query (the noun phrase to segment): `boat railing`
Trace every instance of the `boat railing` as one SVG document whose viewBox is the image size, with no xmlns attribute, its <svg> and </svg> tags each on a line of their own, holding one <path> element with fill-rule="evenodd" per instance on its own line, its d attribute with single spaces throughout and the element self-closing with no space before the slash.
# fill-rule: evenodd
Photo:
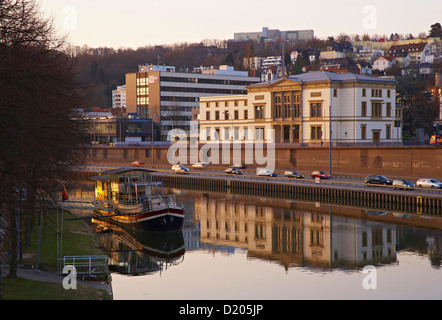
<svg viewBox="0 0 442 320">
<path fill-rule="evenodd" d="M 176 195 L 174 194 L 171 194 L 167 195 L 156 195 L 146 196 L 144 195 L 140 197 L 128 196 L 119 196 L 117 200 L 119 204 L 124 205 L 131 205 L 136 206 L 142 204 L 142 205 L 146 205 L 159 204 L 164 203 L 168 205 L 176 205 L 182 207 L 182 205 L 176 201 Z"/>
</svg>

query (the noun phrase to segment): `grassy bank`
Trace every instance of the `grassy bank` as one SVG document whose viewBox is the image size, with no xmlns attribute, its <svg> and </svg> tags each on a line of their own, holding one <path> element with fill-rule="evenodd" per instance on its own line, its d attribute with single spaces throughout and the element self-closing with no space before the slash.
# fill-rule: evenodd
<svg viewBox="0 0 442 320">
<path fill-rule="evenodd" d="M 78 285 L 76 290 L 65 290 L 61 283 L 52 283 L 19 278 L 13 279 L 7 278 L 2 281 L 2 298 L 5 300 L 109 300 L 109 295 L 105 290 L 101 290 L 84 285 Z"/>
<path fill-rule="evenodd" d="M 28 300 L 32 299 L 41 300 L 87 300 L 108 299 L 107 292 L 83 285 L 79 284 L 77 290 L 65 290 L 61 283 L 55 283 L 36 281 L 24 279 L 11 279 L 7 278 L 0 284 L 2 288 L 2 298 L 6 300 Z M 87 220 L 68 220 L 76 217 L 73 214 L 65 210 L 63 215 L 64 217 L 61 256 L 76 255 L 97 255 L 104 254 L 98 247 L 93 229 Z M 57 212 L 47 214 L 42 225 L 42 231 L 40 261 L 39 269 L 43 270 L 56 272 L 58 263 L 57 250 L 60 246 L 60 237 L 57 238 Z M 23 259 L 22 264 L 27 265 L 36 266 L 37 262 L 38 230 L 38 222 L 36 222 L 32 236 L 31 246 L 23 247 Z M 59 213 L 58 222 L 60 224 L 60 215 Z"/>
</svg>

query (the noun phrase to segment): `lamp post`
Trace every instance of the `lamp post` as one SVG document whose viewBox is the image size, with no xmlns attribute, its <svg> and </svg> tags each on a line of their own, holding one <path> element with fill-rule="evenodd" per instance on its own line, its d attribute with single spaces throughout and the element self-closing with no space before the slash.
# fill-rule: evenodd
<svg viewBox="0 0 442 320">
<path fill-rule="evenodd" d="M 332 132 L 331 109 L 331 97 L 330 95 L 329 113 L 329 173 L 331 176 L 332 172 L 332 159 L 331 154 L 333 140 L 332 142 Z"/>
</svg>

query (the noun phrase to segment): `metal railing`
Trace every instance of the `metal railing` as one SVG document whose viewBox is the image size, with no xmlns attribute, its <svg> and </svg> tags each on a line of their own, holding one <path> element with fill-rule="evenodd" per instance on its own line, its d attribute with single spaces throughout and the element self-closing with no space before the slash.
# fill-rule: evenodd
<svg viewBox="0 0 442 320">
<path fill-rule="evenodd" d="M 82 275 L 88 275 L 90 276 L 96 274 L 108 274 L 108 257 L 104 255 L 92 255 L 90 256 L 65 256 L 59 259 L 62 271 L 66 266 L 71 266 L 75 267 L 77 274 Z"/>
</svg>

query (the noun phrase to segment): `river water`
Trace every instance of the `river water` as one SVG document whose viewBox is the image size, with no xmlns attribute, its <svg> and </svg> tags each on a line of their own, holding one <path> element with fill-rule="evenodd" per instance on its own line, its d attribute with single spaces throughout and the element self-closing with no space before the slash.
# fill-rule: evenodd
<svg viewBox="0 0 442 320">
<path fill-rule="evenodd" d="M 149 234 L 133 234 L 97 223 L 101 242 L 109 253 L 112 272 L 112 285 L 115 300 L 245 300 L 346 299 L 442 299 L 441 255 L 442 251 L 442 219 L 411 213 L 379 211 L 362 208 L 335 206 L 319 203 L 186 190 L 169 189 L 186 208 L 186 218 L 182 233 L 154 238 Z"/>
</svg>

